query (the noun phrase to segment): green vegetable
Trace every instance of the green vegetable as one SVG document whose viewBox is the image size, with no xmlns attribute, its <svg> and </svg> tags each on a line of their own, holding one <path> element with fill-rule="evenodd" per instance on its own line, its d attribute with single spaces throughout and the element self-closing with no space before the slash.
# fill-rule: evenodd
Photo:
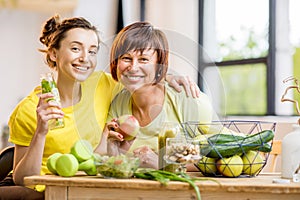
<svg viewBox="0 0 300 200">
<path fill-rule="evenodd" d="M 135 172 L 134 175 L 137 178 L 160 181 L 159 182 L 164 185 L 165 185 L 170 181 L 175 181 L 186 182 L 192 186 L 196 193 L 197 199 L 200 200 L 201 200 L 200 191 L 198 187 L 195 183 L 196 180 L 200 180 L 198 179 L 194 179 L 188 176 L 187 174 L 183 173 L 177 174 L 170 172 L 161 170 L 147 169 L 142 169 Z"/>
<path fill-rule="evenodd" d="M 210 144 L 202 144 L 201 147 L 201 154 L 212 158 L 222 158 L 244 153 L 248 152 L 250 150 L 256 150 L 268 152 L 271 151 L 270 145 L 266 143 L 272 140 L 274 136 L 274 132 L 271 130 L 265 130 L 255 134 L 251 134 L 242 139 L 230 142 L 227 142 L 218 144 L 214 144 L 209 141 L 207 142 Z"/>
<path fill-rule="evenodd" d="M 232 142 L 240 140 L 245 138 L 246 136 L 239 135 L 227 134 L 219 133 L 221 134 L 216 134 L 212 136 L 208 137 L 208 141 L 209 141 L 213 144 L 220 144 L 228 142 Z"/>
<path fill-rule="evenodd" d="M 244 140 L 246 136 L 241 135 L 227 134 L 219 133 L 221 134 L 216 134 L 212 136 L 208 137 L 208 139 L 206 139 L 212 143 L 210 144 L 223 144 L 229 142 L 235 142 L 240 143 Z M 271 150 L 271 145 L 267 143 L 264 143 L 261 147 L 260 145 L 254 148 L 253 150 L 257 150 L 263 152 L 270 152 Z M 251 134 L 253 135 L 249 135 L 248 140 L 250 137 L 254 137 L 255 134 Z"/>
<path fill-rule="evenodd" d="M 262 146 L 254 148 L 253 150 L 255 150 L 263 152 L 271 152 L 272 148 L 271 144 L 267 143 L 264 143 Z"/>
</svg>

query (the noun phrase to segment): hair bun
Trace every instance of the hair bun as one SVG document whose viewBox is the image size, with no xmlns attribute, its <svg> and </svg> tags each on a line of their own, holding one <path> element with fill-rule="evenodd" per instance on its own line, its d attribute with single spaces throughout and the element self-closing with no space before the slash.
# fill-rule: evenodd
<svg viewBox="0 0 300 200">
<path fill-rule="evenodd" d="M 52 33 L 54 33 L 57 29 L 60 23 L 60 16 L 58 15 L 56 15 L 52 17 L 47 21 L 46 22 L 42 30 L 42 33 L 40 37 L 40 42 L 47 46 L 48 47 L 49 42 L 51 38 Z"/>
</svg>

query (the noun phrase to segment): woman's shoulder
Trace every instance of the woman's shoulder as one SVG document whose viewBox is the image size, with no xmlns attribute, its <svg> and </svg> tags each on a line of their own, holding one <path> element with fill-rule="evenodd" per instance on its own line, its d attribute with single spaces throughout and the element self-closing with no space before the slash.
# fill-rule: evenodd
<svg viewBox="0 0 300 200">
<path fill-rule="evenodd" d="M 39 99 L 39 97 L 38 97 L 41 92 L 41 88 L 42 87 L 38 86 L 31 91 L 28 95 L 18 102 L 18 103 L 14 109 L 10 117 L 10 121 L 14 121 L 17 118 L 22 118 L 24 121 L 25 119 L 26 118 L 33 118 L 36 116 L 36 112 L 35 112 Z"/>
<path fill-rule="evenodd" d="M 86 81 L 82 83 L 82 85 L 95 88 L 104 88 L 114 90 L 112 89 L 120 88 L 116 86 L 118 86 L 118 82 L 117 82 L 112 78 L 111 74 L 108 73 L 104 71 L 100 70 L 101 71 L 96 71 L 91 74 L 91 75 Z"/>
<path fill-rule="evenodd" d="M 37 104 L 39 100 L 39 95 L 40 95 L 42 91 L 41 90 L 41 86 L 38 86 L 34 88 L 27 96 L 20 100 L 16 107 L 22 107 L 26 106 L 27 107 L 28 105 L 36 107 Z"/>
<path fill-rule="evenodd" d="M 127 110 L 127 106 L 128 104 L 128 107 L 131 102 L 131 94 L 128 90 L 124 89 L 121 90 L 121 91 L 116 94 L 111 103 L 111 110 L 112 110 L 116 111 L 121 112 L 120 110 L 124 111 L 124 109 Z"/>
<path fill-rule="evenodd" d="M 107 81 L 109 82 L 113 81 L 115 82 L 112 77 L 111 74 L 108 73 L 104 71 L 100 70 L 98 71 L 94 71 L 91 75 L 87 80 L 88 81 L 99 81 L 99 80 L 103 81 Z"/>
<path fill-rule="evenodd" d="M 125 102 L 129 101 L 131 98 L 131 93 L 127 90 L 124 88 L 121 90 L 116 94 L 113 100 L 114 103 L 121 102 L 119 101 Z"/>
</svg>

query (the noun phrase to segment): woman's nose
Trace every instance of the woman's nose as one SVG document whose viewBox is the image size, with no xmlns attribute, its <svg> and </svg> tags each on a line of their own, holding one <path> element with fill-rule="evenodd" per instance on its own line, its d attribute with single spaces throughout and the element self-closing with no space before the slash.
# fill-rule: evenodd
<svg viewBox="0 0 300 200">
<path fill-rule="evenodd" d="M 79 58 L 79 61 L 82 62 L 86 62 L 88 60 L 88 56 L 86 55 L 89 55 L 85 52 L 82 52 Z"/>
<path fill-rule="evenodd" d="M 139 64 L 137 60 L 132 60 L 131 64 L 128 66 L 128 70 L 137 70 Z"/>
</svg>

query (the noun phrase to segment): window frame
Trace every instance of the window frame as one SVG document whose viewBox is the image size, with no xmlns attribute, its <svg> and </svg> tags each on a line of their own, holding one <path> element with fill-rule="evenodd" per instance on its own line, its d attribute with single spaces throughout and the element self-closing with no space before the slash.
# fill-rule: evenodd
<svg viewBox="0 0 300 200">
<path fill-rule="evenodd" d="M 204 44 L 203 40 L 204 36 L 204 10 L 205 6 L 204 5 L 206 0 L 199 0 L 198 9 L 198 14 L 199 26 L 198 24 L 199 33 L 198 38 L 199 48 L 198 53 L 199 51 L 198 62 L 198 68 L 200 75 L 198 75 L 198 84 L 201 90 L 205 89 L 204 88 L 204 80 L 202 75 L 206 67 L 215 66 L 222 67 L 238 65 L 239 66 L 247 64 L 257 64 L 262 63 L 266 65 L 267 69 L 267 75 L 266 79 L 267 81 L 266 85 L 267 89 L 267 106 L 266 115 L 275 115 L 275 100 L 274 102 L 275 96 L 275 78 L 276 56 L 275 52 L 276 42 L 276 0 L 269 0 L 269 27 L 268 38 L 269 46 L 268 53 L 266 57 L 262 57 L 249 59 L 231 60 L 223 61 L 219 62 L 209 63 L 203 61 L 202 52 L 201 48 Z M 243 115 L 248 115 L 250 114 L 243 113 Z"/>
</svg>

